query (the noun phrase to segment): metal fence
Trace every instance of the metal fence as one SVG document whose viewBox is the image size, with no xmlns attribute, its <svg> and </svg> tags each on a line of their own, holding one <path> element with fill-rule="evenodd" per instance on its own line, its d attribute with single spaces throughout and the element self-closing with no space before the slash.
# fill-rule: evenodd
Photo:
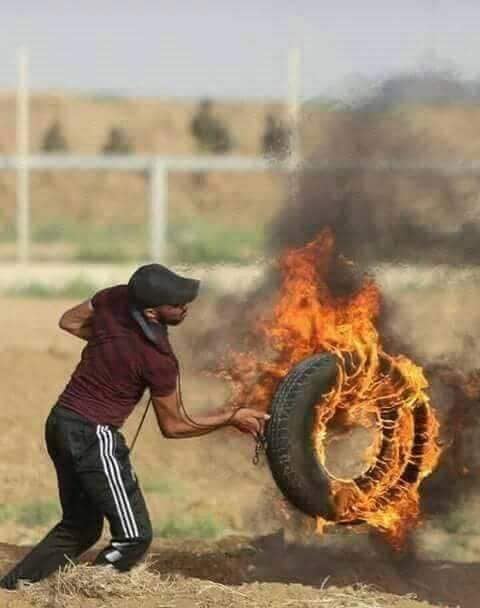
<svg viewBox="0 0 480 608">
<path fill-rule="evenodd" d="M 164 258 L 167 240 L 168 210 L 168 175 L 173 172 L 201 173 L 214 171 L 219 172 L 286 172 L 295 173 L 298 164 L 291 159 L 284 161 L 270 161 L 259 158 L 237 157 L 206 157 L 125 156 L 93 157 L 76 156 L 32 155 L 23 157 L 19 156 L 0 157 L 0 170 L 15 171 L 17 175 L 16 250 L 18 262 L 27 263 L 31 260 L 31 235 L 29 177 L 30 171 L 64 171 L 68 170 L 89 171 L 112 171 L 141 173 L 148 178 L 149 252 L 150 258 L 155 261 Z M 406 173 L 433 172 L 456 175 L 480 174 L 480 161 L 459 161 L 435 163 L 416 160 L 411 162 L 397 162 L 385 160 L 360 162 L 332 162 L 325 159 L 314 164 L 302 163 L 301 171 L 329 172 L 347 170 L 359 170 L 373 172 L 402 172 Z"/>
<path fill-rule="evenodd" d="M 213 171 L 222 172 L 288 172 L 296 169 L 292 161 L 280 162 L 272 162 L 259 158 L 237 157 L 175 157 L 153 156 L 119 156 L 93 157 L 75 156 L 32 155 L 24 158 L 18 156 L 0 157 L 0 170 L 16 171 L 17 175 L 17 203 L 16 224 L 17 262 L 28 263 L 31 257 L 31 233 L 29 183 L 28 176 L 31 171 L 64 171 L 68 170 L 89 171 L 113 171 L 142 173 L 148 179 L 148 210 L 150 231 L 149 252 L 151 260 L 159 260 L 164 257 L 166 246 L 166 233 L 168 222 L 168 175 L 172 172 L 204 173 Z"/>
</svg>

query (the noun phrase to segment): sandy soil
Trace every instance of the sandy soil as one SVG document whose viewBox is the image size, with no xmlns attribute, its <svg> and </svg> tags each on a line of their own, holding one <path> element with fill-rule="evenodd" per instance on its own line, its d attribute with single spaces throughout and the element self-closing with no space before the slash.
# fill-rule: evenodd
<svg viewBox="0 0 480 608">
<path fill-rule="evenodd" d="M 164 604 L 157 597 L 138 604 L 150 608 L 164 606 L 278 606 L 321 605 L 322 585 L 348 586 L 359 583 L 372 585 L 383 592 L 403 595 L 414 592 L 421 599 L 432 603 L 473 608 L 478 605 L 479 564 L 429 560 L 428 556 L 407 552 L 398 556 L 365 529 L 336 531 L 321 538 L 313 537 L 304 521 L 284 509 L 266 466 L 254 467 L 251 463 L 253 444 L 242 435 L 223 431 L 204 438 L 180 441 L 164 441 L 152 420 L 148 418 L 133 455 L 133 460 L 145 490 L 154 525 L 160 526 L 173 518 L 196 520 L 209 517 L 227 538 L 214 542 L 186 540 L 156 540 L 153 550 L 157 570 L 164 575 L 182 575 L 177 585 L 183 595 Z M 0 424 L 3 433 L 0 445 L 0 506 L 18 507 L 40 501 L 56 501 L 56 489 L 53 471 L 43 445 L 43 426 L 45 417 L 76 363 L 82 344 L 57 330 L 57 318 L 72 301 L 4 299 L 0 300 L 0 375 L 3 390 Z M 197 373 L 197 328 L 211 325 L 215 316 L 213 303 L 205 300 L 196 306 L 194 315 L 173 333 L 173 340 L 184 367 L 184 394 L 187 407 L 192 410 L 222 403 L 229 389 L 219 380 Z M 0 538 L 5 544 L 28 545 L 37 541 L 48 528 L 48 524 L 31 527 L 0 518 Z M 370 604 L 328 603 L 332 606 L 394 606 L 412 608 L 423 605 L 408 598 L 379 600 L 372 596 Z M 395 316 L 407 327 L 417 295 L 409 289 L 399 292 L 404 307 Z M 0 572 L 4 570 L 25 551 L 25 547 L 2 545 L 0 549 Z M 25 594 L 4 594 L 0 596 L 0 605 L 15 608 L 32 605 Z M 141 406 L 125 427 L 125 435 L 131 439 L 141 412 Z M 422 300 L 414 315 L 422 315 L 427 326 L 428 303 Z M 202 591 L 205 580 L 228 586 L 227 592 L 218 587 Z M 125 603 L 89 604 L 83 601 L 82 606 L 95 605 L 136 606 L 132 599 Z M 450 304 L 437 315 L 451 315 Z M 229 536 L 242 533 L 243 538 Z"/>
</svg>

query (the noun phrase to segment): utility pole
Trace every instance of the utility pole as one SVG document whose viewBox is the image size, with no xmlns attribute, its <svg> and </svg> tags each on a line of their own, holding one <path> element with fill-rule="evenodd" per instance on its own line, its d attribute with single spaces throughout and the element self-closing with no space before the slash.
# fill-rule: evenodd
<svg viewBox="0 0 480 608">
<path fill-rule="evenodd" d="M 17 262 L 27 264 L 30 259 L 30 213 L 29 190 L 29 163 L 28 159 L 29 149 L 29 104 L 28 81 L 28 51 L 23 47 L 18 53 L 18 80 L 16 116 L 17 186 L 16 190 L 17 208 L 16 226 L 17 238 Z"/>
</svg>

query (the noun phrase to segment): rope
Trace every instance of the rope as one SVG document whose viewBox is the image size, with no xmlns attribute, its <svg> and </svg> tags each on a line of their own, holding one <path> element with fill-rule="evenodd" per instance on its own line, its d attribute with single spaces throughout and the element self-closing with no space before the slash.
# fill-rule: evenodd
<svg viewBox="0 0 480 608">
<path fill-rule="evenodd" d="M 194 428 L 201 430 L 209 430 L 213 431 L 225 427 L 229 425 L 238 411 L 245 406 L 239 406 L 234 409 L 230 417 L 223 423 L 212 425 L 200 423 L 193 419 L 187 411 L 183 401 L 181 382 L 181 368 L 177 359 L 178 373 L 178 381 L 176 389 L 178 409 L 181 416 Z M 152 404 L 152 397 L 150 397 L 131 443 L 130 452 L 132 452 L 145 420 L 150 407 Z M 256 438 L 255 456 L 253 460 L 256 465 L 258 462 L 259 453 L 265 449 L 265 439 L 262 434 L 258 434 Z"/>
<path fill-rule="evenodd" d="M 150 397 L 148 401 L 140 422 L 133 439 L 131 443 L 130 452 L 132 451 L 134 447 L 144 422 L 150 406 L 152 403 L 152 398 Z"/>
</svg>

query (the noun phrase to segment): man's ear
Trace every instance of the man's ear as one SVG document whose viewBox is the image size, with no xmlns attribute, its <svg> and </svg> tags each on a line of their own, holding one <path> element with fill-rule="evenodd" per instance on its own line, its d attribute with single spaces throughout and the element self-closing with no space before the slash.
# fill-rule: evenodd
<svg viewBox="0 0 480 608">
<path fill-rule="evenodd" d="M 155 313 L 154 309 L 148 308 L 146 309 L 144 309 L 143 312 L 144 316 L 150 321 L 155 320 Z"/>
</svg>

